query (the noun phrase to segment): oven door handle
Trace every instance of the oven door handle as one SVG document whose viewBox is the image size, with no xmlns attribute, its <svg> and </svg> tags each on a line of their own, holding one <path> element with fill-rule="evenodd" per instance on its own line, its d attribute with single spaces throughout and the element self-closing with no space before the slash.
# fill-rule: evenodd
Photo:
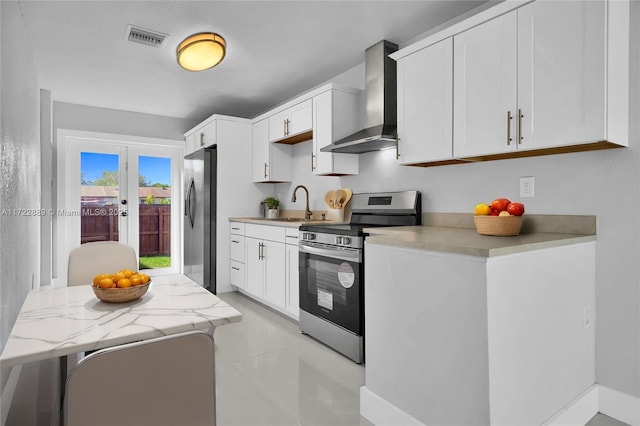
<svg viewBox="0 0 640 426">
<path fill-rule="evenodd" d="M 309 244 L 299 244 L 299 251 L 305 253 L 336 259 L 360 263 L 362 262 L 361 254 L 361 250 L 355 249 L 330 249 L 322 247 L 307 245 Z"/>
</svg>

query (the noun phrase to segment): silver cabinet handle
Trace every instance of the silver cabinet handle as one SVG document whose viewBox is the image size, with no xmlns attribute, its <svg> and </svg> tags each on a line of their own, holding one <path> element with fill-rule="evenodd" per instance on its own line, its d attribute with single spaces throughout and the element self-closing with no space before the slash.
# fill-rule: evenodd
<svg viewBox="0 0 640 426">
<path fill-rule="evenodd" d="M 512 118 L 511 111 L 507 111 L 507 145 L 509 146 L 512 140 L 511 135 L 511 122 Z"/>
<path fill-rule="evenodd" d="M 397 161 L 400 157 L 399 148 L 400 139 L 402 139 L 398 136 L 397 135 L 396 146 L 396 159 Z"/>
<path fill-rule="evenodd" d="M 201 132 L 200 135 L 200 146 L 204 146 L 204 139 L 205 135 L 204 132 Z"/>
<path fill-rule="evenodd" d="M 522 118 L 524 117 L 521 109 L 518 109 L 518 144 L 522 144 L 523 137 L 522 134 Z"/>
<path fill-rule="evenodd" d="M 232 267 L 233 270 L 239 271 L 240 269 L 236 267 Z"/>
<path fill-rule="evenodd" d="M 314 163 L 315 155 L 313 152 L 311 155 L 311 171 L 314 171 L 315 169 Z"/>
<path fill-rule="evenodd" d="M 239 243 L 239 241 L 237 240 L 231 240 L 232 243 Z"/>
<path fill-rule="evenodd" d="M 267 166 L 268 168 L 266 161 L 264 164 L 264 178 L 267 178 Z"/>
</svg>

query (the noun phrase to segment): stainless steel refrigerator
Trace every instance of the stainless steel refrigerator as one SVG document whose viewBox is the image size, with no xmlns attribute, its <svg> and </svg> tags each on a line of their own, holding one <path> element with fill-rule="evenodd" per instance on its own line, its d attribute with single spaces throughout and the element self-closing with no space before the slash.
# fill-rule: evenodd
<svg viewBox="0 0 640 426">
<path fill-rule="evenodd" d="M 184 273 L 193 280 L 215 294 L 216 290 L 216 211 L 217 151 L 215 146 L 204 148 L 185 156 L 185 185 L 184 228 Z"/>
</svg>

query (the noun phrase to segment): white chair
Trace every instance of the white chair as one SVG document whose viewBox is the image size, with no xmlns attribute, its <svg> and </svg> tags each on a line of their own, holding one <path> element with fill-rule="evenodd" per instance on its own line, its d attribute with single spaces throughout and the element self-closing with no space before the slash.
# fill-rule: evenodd
<svg viewBox="0 0 640 426">
<path fill-rule="evenodd" d="M 99 242 L 86 243 L 72 250 L 69 256 L 67 286 L 87 285 L 92 281 L 95 275 L 102 273 L 114 273 L 123 269 L 138 270 L 138 262 L 134 248 L 130 246 L 114 241 L 103 241 Z"/>
<path fill-rule="evenodd" d="M 71 373 L 66 386 L 65 411 L 66 426 L 174 426 L 179 425 L 190 426 L 215 425 L 215 398 L 214 343 L 212 335 L 201 331 L 193 331 L 182 334 L 122 345 L 100 350 L 84 358 Z"/>
</svg>

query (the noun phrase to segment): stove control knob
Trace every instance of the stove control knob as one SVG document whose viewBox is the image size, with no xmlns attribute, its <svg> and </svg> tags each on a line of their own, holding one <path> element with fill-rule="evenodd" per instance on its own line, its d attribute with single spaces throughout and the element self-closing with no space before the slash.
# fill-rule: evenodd
<svg viewBox="0 0 640 426">
<path fill-rule="evenodd" d="M 349 245 L 351 242 L 351 238 L 347 237 L 342 237 L 342 244 L 347 245 Z"/>
<path fill-rule="evenodd" d="M 307 232 L 305 232 L 304 234 L 303 232 L 302 239 L 304 240 L 308 240 L 310 241 L 315 239 L 315 234 Z"/>
<path fill-rule="evenodd" d="M 343 244 L 343 237 L 339 236 L 335 237 L 335 243 L 336 245 L 340 245 Z"/>
</svg>

